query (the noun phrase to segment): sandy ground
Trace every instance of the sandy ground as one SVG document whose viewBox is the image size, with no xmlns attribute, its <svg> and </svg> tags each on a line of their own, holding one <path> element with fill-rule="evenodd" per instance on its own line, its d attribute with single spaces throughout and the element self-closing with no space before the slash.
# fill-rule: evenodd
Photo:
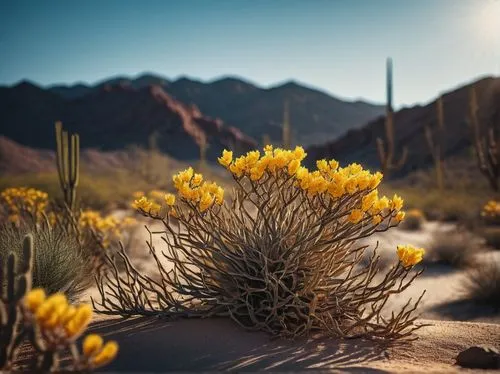
<svg viewBox="0 0 500 374">
<path fill-rule="evenodd" d="M 432 324 L 417 331 L 418 340 L 404 345 L 385 346 L 364 340 L 299 340 L 295 341 L 273 340 L 266 334 L 245 331 L 229 319 L 181 320 L 171 322 L 144 317 L 128 319 L 98 316 L 91 329 L 118 341 L 121 347 L 119 358 L 104 370 L 113 371 L 137 371 L 148 372 L 216 370 L 253 371 L 269 370 L 280 371 L 298 371 L 310 369 L 322 369 L 335 372 L 434 372 L 450 373 L 459 370 L 454 364 L 454 359 L 460 351 L 474 345 L 488 345 L 500 350 L 500 315 L 462 300 L 461 285 L 466 272 L 446 266 L 429 266 L 407 291 L 392 300 L 390 307 L 396 309 L 406 303 L 409 297 L 417 298 L 423 290 L 428 290 L 418 311 L 422 319 L 417 323 Z M 454 230 L 454 226 L 427 222 L 421 231 L 411 232 L 395 229 L 369 239 L 369 244 L 374 245 L 378 240 L 380 253 L 385 257 L 395 256 L 395 245 L 406 243 L 426 247 L 436 232 Z M 147 255 L 147 248 L 144 246 L 132 255 L 142 271 L 149 273 L 157 271 Z M 90 296 L 98 296 L 97 290 L 91 289 L 81 300 L 88 301 Z M 154 243 L 161 248 L 161 242 L 158 237 Z M 491 254 L 500 257 L 500 250 Z"/>
<path fill-rule="evenodd" d="M 179 371 L 218 371 L 222 370 L 241 371 L 299 371 L 317 369 L 333 372 L 415 373 L 424 372 L 452 373 L 465 370 L 454 365 L 457 354 L 468 347 L 479 344 L 491 346 L 500 349 L 500 325 L 492 324 L 421 320 L 417 323 L 432 324 L 417 331 L 418 341 L 388 346 L 365 340 L 305 339 L 290 341 L 270 338 L 264 333 L 242 331 L 235 323 L 227 319 L 198 319 L 169 322 L 152 318 L 116 319 L 95 322 L 91 330 L 102 334 L 119 342 L 120 350 L 118 358 L 103 371 L 156 372 Z"/>
</svg>

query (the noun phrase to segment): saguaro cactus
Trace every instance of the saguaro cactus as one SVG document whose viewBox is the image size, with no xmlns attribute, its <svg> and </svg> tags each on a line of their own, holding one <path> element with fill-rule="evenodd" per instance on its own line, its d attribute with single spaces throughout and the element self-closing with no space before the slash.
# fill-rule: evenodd
<svg viewBox="0 0 500 374">
<path fill-rule="evenodd" d="M 272 144 L 270 136 L 266 133 L 267 134 L 263 134 L 262 139 L 263 146 L 270 145 Z"/>
<path fill-rule="evenodd" d="M 434 133 L 429 125 L 424 126 L 425 135 L 429 148 L 435 164 L 436 178 L 438 189 L 443 190 L 444 189 L 443 158 L 443 154 L 445 136 L 444 131 L 445 131 L 444 116 L 443 98 L 439 97 L 436 103 L 436 113 L 437 125 Z"/>
<path fill-rule="evenodd" d="M 65 202 L 70 209 L 74 211 L 76 200 L 76 192 L 79 181 L 79 169 L 80 149 L 79 134 L 71 134 L 71 144 L 68 140 L 68 132 L 63 130 L 62 123 L 58 121 L 55 125 L 56 135 L 57 155 L 56 159 L 58 172 L 61 188 L 63 192 Z"/>
<path fill-rule="evenodd" d="M 283 148 L 286 149 L 290 149 L 291 147 L 291 127 L 290 122 L 289 107 L 289 103 L 287 99 L 284 103 L 283 123 L 282 126 L 282 138 Z"/>
<path fill-rule="evenodd" d="M 199 144 L 200 160 L 200 167 L 202 168 L 206 166 L 206 153 L 209 146 L 209 145 L 206 138 L 204 137 L 203 137 Z"/>
<path fill-rule="evenodd" d="M 493 120 L 486 125 L 486 134 L 484 137 L 478 116 L 479 107 L 478 107 L 476 90 L 474 86 L 472 86 L 469 94 L 469 123 L 472 127 L 474 138 L 474 145 L 478 167 L 480 171 L 487 179 L 492 189 L 497 193 L 500 189 L 499 181 L 500 173 L 500 155 L 497 143 L 497 138 L 498 134 L 494 126 Z M 500 122 L 500 119 L 496 119 Z"/>
<path fill-rule="evenodd" d="M 385 133 L 386 139 L 377 138 L 377 147 L 378 155 L 381 165 L 382 172 L 387 176 L 391 171 L 398 170 L 403 166 L 406 161 L 408 152 L 406 147 L 403 148 L 403 152 L 398 162 L 394 162 L 394 151 L 395 147 L 394 130 L 394 125 L 393 120 L 394 114 L 392 104 L 393 87 L 392 74 L 392 60 L 388 57 L 386 68 L 387 101 L 386 108 Z"/>
<path fill-rule="evenodd" d="M 23 256 L 20 269 L 19 269 L 17 256 L 13 253 L 8 254 L 4 265 L 4 259 L 0 256 L 0 369 L 5 370 L 9 370 L 12 365 L 16 350 L 22 342 L 26 332 L 23 328 L 20 302 L 28 291 L 31 289 L 33 260 L 33 239 L 31 235 L 27 235 L 24 240 L 23 245 Z"/>
</svg>

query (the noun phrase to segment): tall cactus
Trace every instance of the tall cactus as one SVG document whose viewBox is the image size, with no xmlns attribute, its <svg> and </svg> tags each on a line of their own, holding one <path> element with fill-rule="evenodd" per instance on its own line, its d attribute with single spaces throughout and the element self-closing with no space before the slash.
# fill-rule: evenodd
<svg viewBox="0 0 500 374">
<path fill-rule="evenodd" d="M 441 192 L 444 188 L 443 155 L 445 136 L 443 97 L 441 95 L 436 102 L 436 114 L 437 124 L 435 132 L 434 134 L 429 124 L 424 127 L 425 135 L 429 148 L 435 164 L 436 178 L 438 188 Z"/>
<path fill-rule="evenodd" d="M 262 139 L 263 146 L 270 145 L 272 144 L 271 139 L 269 135 L 269 134 L 265 133 L 267 134 L 263 134 Z"/>
<path fill-rule="evenodd" d="M 207 161 L 206 154 L 207 150 L 209 146 L 209 145 L 206 138 L 204 137 L 203 137 L 199 144 L 200 160 L 200 168 L 204 168 L 206 165 L 206 159 Z"/>
<path fill-rule="evenodd" d="M 478 107 L 476 90 L 474 86 L 472 86 L 469 95 L 469 123 L 472 127 L 474 138 L 474 145 L 478 167 L 480 171 L 487 179 L 492 189 L 497 193 L 500 189 L 499 179 L 500 175 L 500 154 L 497 143 L 497 138 L 498 134 L 492 122 L 488 124 L 486 129 L 487 133 L 485 137 L 482 134 L 478 114 L 479 107 Z"/>
<path fill-rule="evenodd" d="M 23 244 L 23 256 L 20 269 L 17 263 L 18 261 L 17 257 L 14 253 L 10 253 L 7 257 L 5 265 L 4 259 L 0 256 L 0 369 L 5 370 L 9 370 L 12 366 L 16 351 L 22 342 L 26 333 L 22 325 L 22 313 L 20 303 L 25 295 L 31 288 L 34 250 L 33 245 L 33 238 L 30 234 L 25 237 Z"/>
<path fill-rule="evenodd" d="M 408 152 L 406 147 L 403 148 L 403 152 L 398 162 L 394 162 L 394 151 L 395 147 L 394 130 L 394 126 L 393 119 L 394 115 L 392 103 L 393 93 L 392 66 L 392 59 L 388 58 L 386 65 L 386 77 L 387 99 L 386 109 L 385 132 L 386 139 L 377 138 L 377 147 L 378 155 L 381 165 L 382 172 L 387 176 L 391 171 L 398 170 L 403 166 L 406 161 Z"/>
<path fill-rule="evenodd" d="M 283 148 L 286 149 L 290 149 L 291 147 L 291 127 L 290 122 L 289 107 L 289 103 L 287 99 L 284 103 L 283 123 L 282 126 L 282 136 Z"/>
<path fill-rule="evenodd" d="M 71 143 L 69 143 L 67 131 L 63 131 L 62 123 L 59 121 L 55 123 L 57 154 L 56 160 L 60 184 L 64 197 L 64 201 L 71 210 L 75 210 L 76 198 L 76 192 L 79 181 L 79 169 L 80 149 L 79 134 L 71 134 Z"/>
</svg>

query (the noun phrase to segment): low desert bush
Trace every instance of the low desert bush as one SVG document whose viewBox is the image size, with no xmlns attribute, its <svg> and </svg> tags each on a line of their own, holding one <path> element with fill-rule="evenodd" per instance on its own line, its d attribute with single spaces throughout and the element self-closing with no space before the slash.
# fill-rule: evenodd
<svg viewBox="0 0 500 374">
<path fill-rule="evenodd" d="M 400 310 L 386 316 L 384 307 L 389 297 L 406 289 L 421 272 L 414 271 L 413 266 L 422 260 L 423 249 L 399 245 L 393 257 L 400 260 L 381 277 L 375 277 L 379 271 L 375 255 L 362 269 L 358 266 L 367 247 L 359 244 L 358 240 L 394 227 L 404 218 L 403 201 L 397 194 L 391 199 L 379 196 L 377 188 L 382 178 L 382 173 L 371 173 L 355 163 L 341 168 L 335 160 L 321 160 L 317 162 L 317 170 L 311 171 L 300 165 L 306 155 L 301 146 L 289 151 L 266 146 L 263 155 L 257 150 L 233 160 L 232 152 L 225 151 L 219 161 L 234 179 L 233 201 L 225 201 L 225 190 L 189 168 L 172 177 L 178 195 L 166 194 L 161 201 L 152 201 L 145 196 L 139 197 L 134 204 L 140 213 L 164 224 L 164 230 L 150 233 L 149 250 L 158 265 L 159 277 L 142 273 L 135 268 L 123 250 L 119 254 L 127 268 L 126 274 L 120 274 L 117 268 L 100 279 L 101 300 L 95 304 L 101 313 L 127 315 L 160 315 L 164 317 L 188 316 L 192 317 L 227 316 L 245 328 L 285 336 L 303 336 L 317 330 L 338 337 L 368 336 L 389 339 L 408 338 L 415 329 L 413 312 L 419 304 L 409 302 Z M 154 235 L 160 235 L 165 245 L 160 254 L 152 244 Z M 170 263 L 169 268 L 163 265 L 164 259 Z"/>
<path fill-rule="evenodd" d="M 481 216 L 484 222 L 489 225 L 499 225 L 500 223 L 500 204 L 499 202 L 494 200 L 489 200 L 488 203 L 484 205 L 481 212 Z"/>
<path fill-rule="evenodd" d="M 444 232 L 439 232 L 435 234 L 429 248 L 429 252 L 426 258 L 426 262 L 430 262 L 449 265 L 461 268 L 473 265 L 475 260 L 475 256 L 480 249 L 480 244 L 477 238 L 468 232 L 463 232 L 456 230 L 458 231 Z"/>
<path fill-rule="evenodd" d="M 84 332 L 92 317 L 92 308 L 86 304 L 75 306 L 71 305 L 63 293 L 55 293 L 48 297 L 42 288 L 31 289 L 34 242 L 30 234 L 23 239 L 22 259 L 12 252 L 0 257 L 0 309 L 1 313 L 0 326 L 0 371 L 5 372 L 15 371 L 28 372 L 69 371 L 88 372 L 105 365 L 114 359 L 119 348 L 116 342 L 110 340 L 105 345 L 101 336 L 94 334 L 87 335 L 84 339 L 81 354 L 75 342 Z M 23 358 L 18 355 L 19 347 L 26 343 L 30 344 L 29 354 L 23 353 Z M 60 354 L 65 354 L 69 349 L 73 355 L 61 365 Z"/>
<path fill-rule="evenodd" d="M 495 249 L 500 249 L 500 227 L 490 226 L 485 226 L 477 228 L 476 232 L 484 239 L 487 245 Z"/>
<path fill-rule="evenodd" d="M 479 209 L 472 207 L 480 207 L 485 195 L 472 193 L 470 190 L 455 190 L 451 189 L 444 192 L 439 191 L 406 186 L 400 184 L 396 184 L 391 186 L 383 186 L 380 191 L 389 195 L 396 193 L 405 196 L 405 204 L 408 208 L 412 208 L 421 210 L 427 219 L 432 220 L 451 221 L 464 223 L 477 222 L 479 215 Z"/>
<path fill-rule="evenodd" d="M 411 231 L 415 231 L 420 230 L 422 226 L 425 221 L 425 217 L 423 212 L 421 210 L 417 209 L 411 209 L 407 211 L 404 219 L 401 223 L 399 227 L 404 230 Z"/>
<path fill-rule="evenodd" d="M 30 233 L 34 239 L 34 263 L 32 273 L 33 286 L 43 288 L 50 294 L 63 291 L 69 299 L 74 300 L 86 289 L 90 286 L 93 280 L 93 266 L 90 255 L 73 234 L 65 230 L 60 226 L 52 226 L 48 224 L 38 224 L 26 222 L 20 226 L 5 224 L 0 226 L 0 257 L 6 258 L 11 251 L 22 260 L 22 246 L 23 238 Z"/>
<path fill-rule="evenodd" d="M 7 188 L 0 195 L 0 218 L 3 223 L 0 226 L 0 256 L 6 256 L 11 250 L 21 257 L 22 240 L 28 233 L 33 236 L 36 250 L 34 259 L 33 276 L 33 284 L 37 287 L 42 287 L 49 293 L 64 292 L 70 299 L 74 299 L 92 283 L 94 274 L 103 264 L 104 254 L 110 246 L 111 242 L 119 240 L 127 227 L 134 224 L 135 220 L 128 219 L 118 220 L 112 216 L 103 216 L 98 212 L 90 210 L 80 211 L 74 213 L 53 203 L 48 197 L 47 193 L 31 188 Z"/>
<path fill-rule="evenodd" d="M 492 257 L 490 259 L 479 262 L 471 269 L 467 273 L 466 278 L 463 284 L 463 290 L 466 298 L 479 304 L 489 305 L 500 311 L 500 259 Z"/>
</svg>

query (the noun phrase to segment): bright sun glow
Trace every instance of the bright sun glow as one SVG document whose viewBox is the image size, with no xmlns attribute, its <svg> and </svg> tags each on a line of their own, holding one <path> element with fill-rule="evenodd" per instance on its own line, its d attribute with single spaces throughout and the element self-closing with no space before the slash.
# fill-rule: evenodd
<svg viewBox="0 0 500 374">
<path fill-rule="evenodd" d="M 475 6 L 478 11 L 474 27 L 477 32 L 480 42 L 487 44 L 488 46 L 500 48 L 500 0 L 476 0 Z"/>
</svg>

